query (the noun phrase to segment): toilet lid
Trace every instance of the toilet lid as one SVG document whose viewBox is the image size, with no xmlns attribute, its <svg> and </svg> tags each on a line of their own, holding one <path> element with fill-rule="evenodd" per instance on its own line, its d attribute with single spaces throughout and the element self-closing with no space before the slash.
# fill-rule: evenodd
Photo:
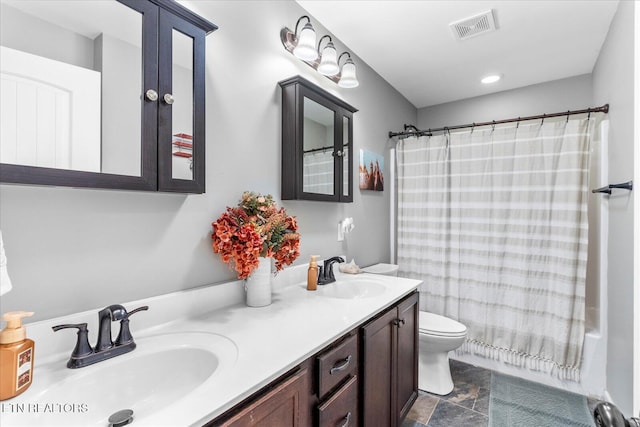
<svg viewBox="0 0 640 427">
<path fill-rule="evenodd" d="M 467 330 L 466 326 L 461 323 L 447 317 L 424 311 L 419 311 L 419 328 L 420 332 L 438 335 L 455 335 L 457 336 L 465 334 Z"/>
<path fill-rule="evenodd" d="M 394 273 L 398 271 L 399 267 L 398 265 L 394 264 L 379 263 L 363 268 L 362 270 L 367 273 L 378 274 L 389 275 Z"/>
</svg>

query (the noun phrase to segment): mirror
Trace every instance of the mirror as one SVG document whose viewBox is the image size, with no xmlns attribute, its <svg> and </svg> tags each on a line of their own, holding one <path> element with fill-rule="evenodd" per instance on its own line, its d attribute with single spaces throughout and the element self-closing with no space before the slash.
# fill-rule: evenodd
<svg viewBox="0 0 640 427">
<path fill-rule="evenodd" d="M 60 1 L 30 1 L 2 0 L 0 14 L 1 70 L 0 163 L 135 176 L 141 176 L 141 150 L 142 26 L 142 14 L 113 0 L 96 2 Z"/>
<path fill-rule="evenodd" d="M 303 191 L 307 193 L 313 193 L 330 195 L 334 194 L 334 112 L 331 110 L 304 96 L 303 149 Z"/>
<path fill-rule="evenodd" d="M 193 180 L 193 90 L 193 39 L 173 28 L 172 33 L 172 51 L 174 52 L 172 66 L 172 98 L 179 101 L 172 105 L 172 177 L 178 179 Z"/>
<path fill-rule="evenodd" d="M 342 145 L 343 161 L 343 165 L 342 169 L 343 173 L 343 180 L 342 178 L 343 185 L 342 194 L 346 197 L 350 196 L 351 180 L 350 182 L 351 174 L 351 154 L 349 150 L 351 134 L 350 129 L 350 118 L 345 116 L 343 118 L 343 129 L 342 133 L 343 137 Z"/>
</svg>

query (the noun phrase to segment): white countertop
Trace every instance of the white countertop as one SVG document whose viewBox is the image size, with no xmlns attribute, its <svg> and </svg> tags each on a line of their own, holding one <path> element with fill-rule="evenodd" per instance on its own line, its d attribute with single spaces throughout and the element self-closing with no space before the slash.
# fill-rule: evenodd
<svg viewBox="0 0 640 427">
<path fill-rule="evenodd" d="M 200 425 L 213 419 L 322 349 L 378 312 L 390 306 L 416 289 L 421 282 L 417 280 L 367 274 L 345 275 L 337 273 L 336 277 L 342 281 L 365 279 L 381 283 L 385 287 L 381 294 L 351 299 L 330 298 L 324 295 L 330 284 L 313 292 L 307 291 L 304 283 L 288 283 L 274 290 L 272 305 L 259 308 L 246 307 L 243 301 L 242 282 L 234 282 L 123 304 L 130 310 L 140 305 L 149 305 L 149 311 L 136 314 L 131 321 L 132 334 L 137 341 L 152 335 L 174 332 L 202 332 L 224 335 L 237 346 L 237 359 L 203 384 L 183 398 L 173 401 L 162 410 L 149 414 L 136 410 L 135 404 L 130 405 L 135 417 L 132 426 L 164 426 Z M 28 390 L 16 398 L 4 401 L 0 418 L 2 426 L 19 425 L 71 425 L 74 421 L 81 425 L 107 425 L 104 420 L 110 415 L 105 413 L 98 422 L 94 419 L 100 408 L 90 408 L 84 420 L 79 413 L 67 420 L 64 413 L 38 414 L 37 420 L 30 418 L 30 413 L 15 413 L 18 403 L 57 403 L 53 402 L 38 402 L 37 397 L 44 385 L 38 385 L 39 366 L 52 365 L 64 367 L 61 375 L 81 371 L 90 372 L 91 366 L 77 370 L 66 370 L 64 366 L 75 342 L 75 332 L 55 336 L 50 329 L 53 324 L 88 322 L 90 331 L 96 331 L 97 311 L 90 311 L 71 316 L 39 322 L 27 326 L 28 334 L 36 343 L 34 382 Z M 134 352 L 110 360 L 130 357 L 140 350 L 141 343 Z M 90 343 L 95 343 L 95 333 L 90 333 Z M 61 395 L 58 403 L 66 404 L 65 397 Z M 118 390 L 101 390 L 100 393 L 112 393 Z M 166 366 L 167 372 L 171 372 L 172 366 Z"/>
</svg>

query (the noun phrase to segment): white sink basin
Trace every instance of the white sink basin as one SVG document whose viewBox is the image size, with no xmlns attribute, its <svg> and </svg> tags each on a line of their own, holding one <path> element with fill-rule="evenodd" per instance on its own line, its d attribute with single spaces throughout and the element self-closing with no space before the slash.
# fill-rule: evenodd
<svg viewBox="0 0 640 427">
<path fill-rule="evenodd" d="M 2 403 L 11 404 L 21 402 L 41 405 L 39 411 L 15 413 L 2 411 L 2 426 L 32 426 L 36 425 L 57 426 L 108 426 L 108 419 L 111 414 L 124 409 L 133 409 L 134 426 L 143 424 L 145 417 L 157 415 L 163 411 L 168 410 L 181 399 L 188 399 L 190 394 L 235 364 L 238 354 L 237 346 L 229 339 L 221 335 L 198 332 L 186 332 L 157 335 L 136 339 L 137 347 L 134 351 L 87 367 L 73 370 L 65 367 L 66 360 L 38 367 L 37 360 L 33 384 L 29 390 L 16 398 Z M 46 403 L 51 405 L 50 412 L 43 407 Z"/>
<path fill-rule="evenodd" d="M 350 279 L 348 280 L 339 280 L 333 283 L 321 286 L 318 286 L 318 294 L 325 297 L 343 299 L 349 299 L 368 298 L 378 296 L 385 292 L 386 289 L 384 285 L 371 279 Z"/>
</svg>

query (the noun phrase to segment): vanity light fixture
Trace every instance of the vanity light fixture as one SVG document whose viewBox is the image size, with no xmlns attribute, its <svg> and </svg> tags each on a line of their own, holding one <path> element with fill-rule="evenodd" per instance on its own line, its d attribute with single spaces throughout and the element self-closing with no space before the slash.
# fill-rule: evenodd
<svg viewBox="0 0 640 427">
<path fill-rule="evenodd" d="M 316 48 L 316 34 L 307 15 L 303 15 L 296 23 L 295 30 L 293 31 L 286 27 L 282 28 L 280 34 L 281 41 L 286 50 L 316 70 L 323 75 L 337 83 L 340 87 L 347 88 L 357 87 L 359 83 L 356 77 L 356 67 L 349 52 L 344 52 L 338 57 L 337 52 L 330 35 L 325 35 L 320 38 Z M 305 18 L 307 22 L 298 35 L 298 28 L 300 23 Z M 347 54 L 347 59 L 340 68 L 340 59 Z M 322 48 L 322 41 L 328 38 L 328 42 Z"/>
</svg>

